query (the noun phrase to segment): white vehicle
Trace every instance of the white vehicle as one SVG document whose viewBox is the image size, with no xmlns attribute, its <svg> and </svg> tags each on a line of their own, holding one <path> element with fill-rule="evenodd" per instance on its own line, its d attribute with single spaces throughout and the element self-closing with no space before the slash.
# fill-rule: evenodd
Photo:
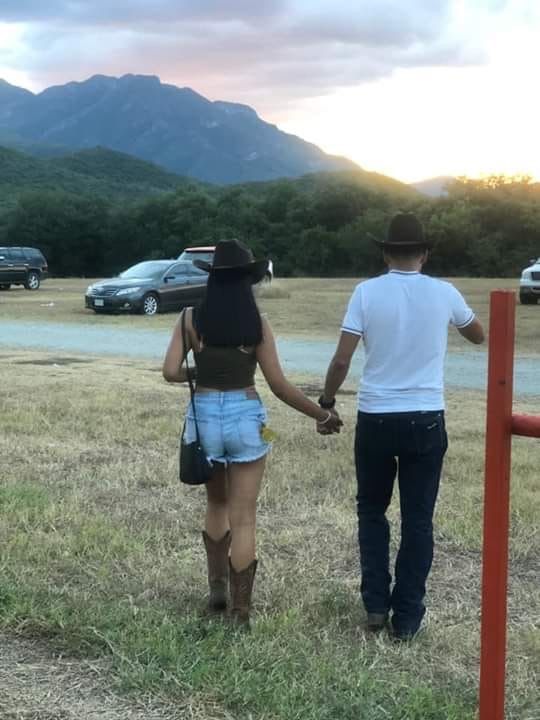
<svg viewBox="0 0 540 720">
<path fill-rule="evenodd" d="M 521 304 L 536 304 L 540 298 L 540 257 L 536 260 L 533 259 L 529 262 L 533 263 L 522 272 L 520 282 L 520 300 Z"/>
<path fill-rule="evenodd" d="M 188 247 L 178 256 L 178 260 L 192 262 L 196 259 L 203 260 L 207 262 L 212 262 L 215 250 L 215 246 L 198 246 L 196 247 Z M 274 276 L 274 271 L 273 260 L 268 260 L 268 269 L 264 278 L 264 281 L 271 282 Z"/>
</svg>

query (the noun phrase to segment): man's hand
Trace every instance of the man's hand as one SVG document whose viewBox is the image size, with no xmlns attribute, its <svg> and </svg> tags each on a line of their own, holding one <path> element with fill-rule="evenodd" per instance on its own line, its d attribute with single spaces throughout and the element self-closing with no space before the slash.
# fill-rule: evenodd
<svg viewBox="0 0 540 720">
<path fill-rule="evenodd" d="M 316 429 L 319 434 L 324 435 L 329 435 L 339 433 L 343 423 L 337 412 L 334 410 L 329 411 L 329 417 L 327 421 L 321 422 L 316 422 Z"/>
</svg>

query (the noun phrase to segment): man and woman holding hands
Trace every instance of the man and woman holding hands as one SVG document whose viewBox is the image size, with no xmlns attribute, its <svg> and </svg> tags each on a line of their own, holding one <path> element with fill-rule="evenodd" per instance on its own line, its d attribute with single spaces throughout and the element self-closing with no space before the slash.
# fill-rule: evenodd
<svg viewBox="0 0 540 720">
<path fill-rule="evenodd" d="M 369 630 L 378 631 L 389 625 L 393 638 L 407 641 L 417 634 L 425 612 L 424 597 L 433 555 L 433 515 L 447 443 L 445 424 L 443 371 L 449 325 L 454 325 L 464 338 L 474 343 L 484 342 L 483 328 L 457 289 L 451 284 L 421 273 L 431 247 L 417 218 L 413 213 L 399 213 L 391 220 L 386 240 L 378 240 L 388 272 L 358 284 L 349 301 L 337 346 L 317 405 L 284 377 L 270 323 L 259 313 L 252 288 L 265 274 L 268 262 L 255 260 L 250 250 L 234 239 L 218 242 L 212 264 L 197 262 L 209 275 L 206 297 L 200 307 L 184 310 L 187 331 L 184 343 L 179 319 L 173 333 L 162 368 L 165 380 L 184 383 L 187 374 L 182 367 L 186 354 L 192 349 L 196 367 L 195 409 L 202 447 L 213 464 L 212 479 L 207 484 L 207 510 L 203 538 L 207 554 L 211 612 L 228 612 L 233 621 L 247 626 L 257 563 L 255 545 L 256 506 L 270 444 L 266 430 L 266 411 L 255 388 L 255 370 L 259 366 L 272 392 L 284 403 L 315 420 L 319 434 L 339 433 L 342 423 L 335 409 L 335 396 L 348 375 L 351 359 L 361 339 L 364 346 L 365 360 L 359 392 L 354 448 L 357 483 L 357 506 L 362 595 Z M 392 584 L 389 553 L 390 530 L 386 515 L 396 478 L 400 487 L 401 537 Z M 196 437 L 192 403 L 186 416 L 186 443 Z"/>
</svg>

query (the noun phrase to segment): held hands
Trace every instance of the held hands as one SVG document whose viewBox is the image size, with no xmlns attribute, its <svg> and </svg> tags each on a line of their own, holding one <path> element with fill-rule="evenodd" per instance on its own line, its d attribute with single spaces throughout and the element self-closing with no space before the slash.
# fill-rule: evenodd
<svg viewBox="0 0 540 720">
<path fill-rule="evenodd" d="M 329 435 L 339 433 L 343 423 L 335 409 L 331 410 L 328 410 L 326 419 L 321 421 L 317 421 L 316 426 L 317 432 L 322 435 Z"/>
</svg>

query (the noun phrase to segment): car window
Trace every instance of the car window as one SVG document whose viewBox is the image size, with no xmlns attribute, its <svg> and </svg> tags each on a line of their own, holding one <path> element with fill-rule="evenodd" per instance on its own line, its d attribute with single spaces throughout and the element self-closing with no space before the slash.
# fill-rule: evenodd
<svg viewBox="0 0 540 720">
<path fill-rule="evenodd" d="M 119 274 L 119 277 L 123 279 L 159 279 L 166 270 L 167 268 L 167 262 L 159 261 L 144 261 L 131 267 Z"/>
<path fill-rule="evenodd" d="M 194 265 L 190 265 L 190 269 L 189 271 L 191 275 L 203 278 L 207 278 L 209 273 L 203 270 L 202 270 Z"/>
<path fill-rule="evenodd" d="M 0 257 L 2 257 L 6 260 L 11 260 L 11 253 L 10 248 L 0 248 Z"/>
<path fill-rule="evenodd" d="M 44 256 L 38 249 L 32 248 L 23 248 L 23 253 L 27 259 L 36 260 L 40 262 L 44 262 L 45 260 Z"/>
<path fill-rule="evenodd" d="M 214 254 L 214 251 L 183 251 L 179 258 L 180 260 L 192 262 L 196 259 L 203 260 L 208 262 L 212 262 Z"/>
<path fill-rule="evenodd" d="M 25 256 L 23 252 L 20 248 L 11 248 L 10 252 L 11 254 L 11 259 L 14 261 L 19 262 L 23 262 L 26 260 Z"/>
<path fill-rule="evenodd" d="M 191 263 L 178 263 L 167 270 L 166 276 L 177 277 L 189 275 L 191 271 Z"/>
</svg>

